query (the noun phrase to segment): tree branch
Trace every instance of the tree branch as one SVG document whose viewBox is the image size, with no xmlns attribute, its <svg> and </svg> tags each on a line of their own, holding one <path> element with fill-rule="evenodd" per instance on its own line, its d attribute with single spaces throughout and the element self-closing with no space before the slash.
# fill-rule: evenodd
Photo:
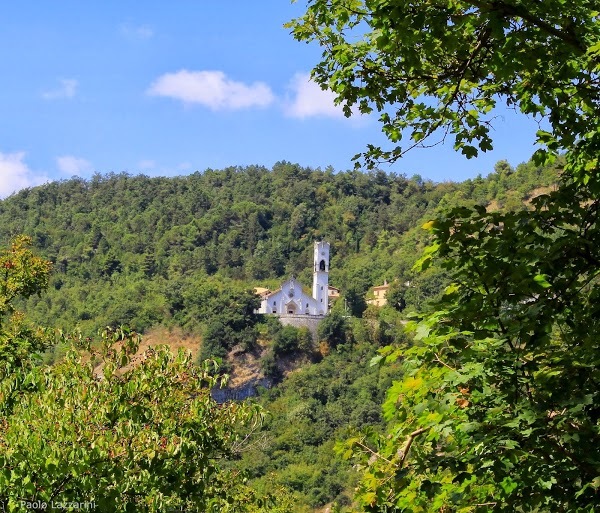
<svg viewBox="0 0 600 513">
<path fill-rule="evenodd" d="M 424 433 L 430 429 L 429 427 L 423 427 L 425 428 L 420 428 L 416 430 L 409 434 L 407 439 L 403 447 L 398 451 L 397 455 L 399 456 L 400 460 L 398 467 L 401 468 L 403 467 L 406 460 L 412 444 L 415 438 L 419 436 Z"/>
<path fill-rule="evenodd" d="M 391 461 L 384 457 L 380 454 L 376 452 L 371 449 L 366 445 L 359 441 L 356 441 L 355 443 L 372 454 L 372 456 L 378 459 L 381 459 L 385 461 L 389 464 L 391 464 Z"/>
<path fill-rule="evenodd" d="M 567 44 L 577 51 L 578 54 L 586 54 L 587 48 L 583 42 L 571 31 L 564 29 L 560 29 L 543 20 L 536 17 L 523 7 L 518 5 L 513 5 L 506 2 L 497 0 L 490 2 L 475 0 L 467 0 L 467 2 L 480 9 L 498 13 L 507 16 L 516 16 L 537 27 L 546 33 L 559 39 Z"/>
</svg>

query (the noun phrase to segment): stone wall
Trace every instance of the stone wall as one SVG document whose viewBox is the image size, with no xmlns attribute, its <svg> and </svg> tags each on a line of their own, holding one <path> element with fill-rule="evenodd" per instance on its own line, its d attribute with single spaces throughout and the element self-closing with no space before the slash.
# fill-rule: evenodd
<svg viewBox="0 0 600 513">
<path fill-rule="evenodd" d="M 303 327 L 307 327 L 310 331 L 313 337 L 313 341 L 317 341 L 317 328 L 319 323 L 323 320 L 324 316 L 302 315 L 283 314 L 277 316 L 283 326 L 290 325 L 298 328 Z"/>
</svg>

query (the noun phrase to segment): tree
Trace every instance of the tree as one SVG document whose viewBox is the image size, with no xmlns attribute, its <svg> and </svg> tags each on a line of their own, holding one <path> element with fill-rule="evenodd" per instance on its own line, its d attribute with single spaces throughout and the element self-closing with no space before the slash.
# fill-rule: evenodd
<svg viewBox="0 0 600 513">
<path fill-rule="evenodd" d="M 15 310 L 14 301 L 19 297 L 27 298 L 45 289 L 48 285 L 51 264 L 33 254 L 29 249 L 31 238 L 20 236 L 13 240 L 8 250 L 0 251 L 0 377 L 15 379 L 10 377 L 12 370 L 30 366 L 36 354 L 44 350 L 50 342 L 46 330 L 29 326 L 25 321 L 23 314 Z"/>
<path fill-rule="evenodd" d="M 366 296 L 365 298 L 368 288 L 359 283 L 351 283 L 346 290 L 344 296 L 352 316 L 361 317 L 367 307 Z"/>
<path fill-rule="evenodd" d="M 115 273 L 121 271 L 122 267 L 120 261 L 116 258 L 114 250 L 109 250 L 105 257 L 103 262 L 102 262 L 100 271 L 102 276 L 110 277 Z"/>
<path fill-rule="evenodd" d="M 346 342 L 347 337 L 346 332 L 348 327 L 348 323 L 343 311 L 341 308 L 332 308 L 318 326 L 317 332 L 319 339 L 327 341 L 332 347 L 335 347 Z"/>
<path fill-rule="evenodd" d="M 598 80 L 600 25 L 595 1 L 568 2 L 561 0 L 515 2 L 511 0 L 309 0 L 306 15 L 288 24 L 297 40 L 318 42 L 324 49 L 322 61 L 313 68 L 312 78 L 323 87 L 333 90 L 348 117 L 356 106 L 361 113 L 379 112 L 383 131 L 394 146 L 386 150 L 370 145 L 364 155 L 369 167 L 381 160 L 395 161 L 410 147 L 434 144 L 449 134 L 454 135 L 454 147 L 470 158 L 492 148 L 491 130 L 495 106 L 501 101 L 527 114 L 546 119 L 552 128 L 551 132 L 540 130 L 537 139 L 551 150 L 571 148 L 576 144 L 598 148 L 597 100 L 600 95 L 600 84 Z M 400 144 L 407 128 L 412 140 L 405 149 Z"/>
<path fill-rule="evenodd" d="M 13 300 L 37 293 L 47 286 L 50 265 L 27 249 L 30 239 L 18 237 L 9 249 L 0 253 L 0 437 L 0 510 L 21 511 L 27 509 L 98 509 L 102 511 L 163 511 L 171 509 L 202 511 L 259 511 L 258 497 L 244 485 L 237 472 L 222 469 L 218 461 L 236 452 L 242 445 L 242 431 L 249 437 L 262 418 L 258 409 L 241 404 L 219 405 L 211 398 L 210 389 L 218 383 L 211 375 L 210 361 L 200 367 L 193 364 L 190 355 L 182 352 L 175 356 L 165 347 L 149 349 L 139 365 L 128 366 L 139 345 L 139 335 L 122 328 L 105 331 L 99 345 L 77 336 L 60 336 L 72 344 L 65 360 L 54 366 L 38 365 L 35 356 L 52 341 L 51 331 L 32 328 L 14 311 Z M 77 345 L 91 352 L 91 357 L 84 358 Z"/>
<path fill-rule="evenodd" d="M 254 312 L 260 307 L 260 299 L 250 290 L 237 290 L 229 288 L 211 293 L 211 288 L 202 289 L 198 288 L 192 292 L 196 295 L 190 306 L 200 306 L 199 312 L 195 312 L 190 308 L 192 315 L 203 316 L 206 322 L 200 354 L 201 359 L 214 358 L 224 359 L 229 351 L 237 347 L 244 351 L 250 350 L 255 346 L 258 334 L 257 327 L 260 317 Z"/>
<path fill-rule="evenodd" d="M 152 277 L 156 272 L 156 264 L 153 254 L 146 253 L 142 261 L 141 269 L 143 273 L 146 277 Z"/>
<path fill-rule="evenodd" d="M 407 290 L 407 285 L 399 280 L 397 280 L 391 283 L 386 293 L 386 299 L 388 304 L 397 311 L 402 312 L 406 307 L 406 300 L 405 298 Z"/>
<path fill-rule="evenodd" d="M 404 377 L 390 388 L 384 410 L 390 425 L 387 437 L 366 436 L 348 441 L 352 454 L 364 457 L 366 472 L 357 497 L 367 511 L 593 511 L 598 501 L 600 458 L 595 448 L 600 444 L 600 349 L 596 335 L 599 326 L 600 270 L 600 178 L 598 156 L 600 149 L 600 21 L 596 2 L 480 0 L 312 0 L 305 15 L 291 24 L 298 40 L 317 40 L 325 49 L 322 60 L 313 71 L 314 81 L 334 91 L 348 116 L 356 104 L 362 113 L 378 110 L 384 133 L 394 145 L 390 150 L 369 146 L 363 157 L 370 167 L 382 160 L 394 162 L 410 147 L 434 144 L 452 134 L 455 148 L 469 158 L 492 148 L 490 132 L 494 106 L 499 102 L 546 121 L 550 129 L 536 132 L 540 146 L 533 157 L 539 164 L 565 151 L 566 163 L 557 191 L 535 199 L 530 209 L 505 214 L 487 213 L 483 207 L 457 208 L 425 224 L 434 239 L 418 265 L 423 270 L 436 261 L 454 280 L 437 306 L 412 326 L 417 344 L 410 349 L 387 348 L 377 361 L 404 359 Z M 412 140 L 405 149 L 399 145 L 407 130 Z"/>
</svg>

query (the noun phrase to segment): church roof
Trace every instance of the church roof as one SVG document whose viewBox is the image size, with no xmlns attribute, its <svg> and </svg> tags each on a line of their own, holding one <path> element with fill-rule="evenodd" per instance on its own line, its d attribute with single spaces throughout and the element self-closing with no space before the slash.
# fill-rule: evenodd
<svg viewBox="0 0 600 513">
<path fill-rule="evenodd" d="M 285 285 L 286 284 L 292 282 L 304 293 L 304 291 L 303 287 L 301 283 L 297 281 L 295 277 L 292 277 L 282 283 L 280 287 L 273 291 L 268 291 L 268 293 L 266 293 L 261 297 L 267 298 L 271 297 L 281 291 Z"/>
<path fill-rule="evenodd" d="M 279 292 L 282 290 L 280 286 L 279 288 L 273 291 L 269 291 L 268 293 L 264 294 L 264 297 L 270 297 Z"/>
</svg>

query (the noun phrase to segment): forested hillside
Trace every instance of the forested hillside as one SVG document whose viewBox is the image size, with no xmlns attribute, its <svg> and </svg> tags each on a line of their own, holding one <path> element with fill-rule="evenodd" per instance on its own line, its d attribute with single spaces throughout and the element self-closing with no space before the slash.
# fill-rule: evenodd
<svg viewBox="0 0 600 513">
<path fill-rule="evenodd" d="M 143 331 L 156 324 L 181 326 L 188 331 L 199 331 L 210 312 L 221 311 L 231 297 L 256 286 L 276 286 L 282 278 L 294 274 L 304 283 L 310 284 L 310 262 L 313 239 L 327 239 L 332 245 L 330 283 L 342 290 L 354 314 L 361 314 L 367 288 L 395 278 L 414 283 L 407 293 L 407 306 L 415 306 L 439 289 L 435 273 L 415 276 L 411 270 L 425 234 L 417 227 L 434 212 L 457 205 L 485 205 L 493 209 L 521 207 L 536 188 L 549 186 L 557 181 L 557 168 L 538 168 L 529 162 L 514 169 L 502 161 L 488 177 L 458 183 L 433 183 L 415 175 L 411 178 L 378 172 L 341 172 L 314 170 L 281 161 L 271 170 L 256 166 L 205 171 L 177 178 L 153 178 L 123 174 L 96 175 L 89 180 L 75 178 L 22 191 L 0 202 L 0 243 L 7 243 L 11 236 L 22 233 L 33 237 L 35 249 L 54 263 L 49 293 L 29 299 L 26 309 L 35 321 L 43 322 L 49 319 L 65 329 L 78 325 L 89 334 L 102 327 L 126 324 Z"/>
<path fill-rule="evenodd" d="M 78 325 L 87 336 L 100 328 L 125 324 L 142 331 L 158 325 L 181 328 L 201 341 L 200 358 L 221 357 L 223 370 L 231 368 L 226 355 L 234 348 L 257 358 L 262 373 L 280 383 L 258 399 L 269 414 L 260 432 L 252 436 L 249 446 L 228 461 L 233 473 L 243 470 L 258 497 L 276 491 L 296 512 L 311 511 L 330 503 L 349 507 L 359 476 L 350 463 L 336 455 L 335 443 L 348 438 L 358 429 L 380 432 L 385 428 L 381 408 L 387 388 L 400 376 L 399 366 L 369 367 L 369 362 L 381 346 L 406 342 L 398 310 L 418 308 L 438 294 L 446 282 L 444 270 L 432 268 L 421 274 L 411 270 L 428 238 L 420 226 L 433 215 L 451 207 L 481 205 L 491 210 L 528 208 L 530 198 L 552 187 L 558 177 L 560 166 L 540 168 L 530 163 L 513 168 L 501 161 L 489 176 L 460 183 L 433 183 L 416 176 L 409 178 L 376 172 L 366 173 L 313 170 L 282 162 L 270 170 L 260 167 L 215 169 L 179 178 L 152 178 L 123 174 L 71 179 L 18 193 L 0 203 L 1 242 L 20 232 L 32 236 L 36 250 L 55 264 L 47 294 L 30 297 L 21 307 L 37 323 L 62 327 L 68 332 Z M 320 343 L 313 344 L 301 330 L 261 321 L 253 312 L 258 303 L 249 290 L 258 285 L 274 287 L 291 273 L 309 286 L 313 240 L 328 239 L 332 247 L 330 283 L 341 289 L 345 302 L 339 302 L 320 328 Z M 369 288 L 386 280 L 392 282 L 390 297 L 393 307 L 367 309 L 365 298 Z M 47 362 L 60 361 L 68 345 L 63 343 L 46 353 Z M 283 380 L 285 370 L 298 369 Z"/>
</svg>

